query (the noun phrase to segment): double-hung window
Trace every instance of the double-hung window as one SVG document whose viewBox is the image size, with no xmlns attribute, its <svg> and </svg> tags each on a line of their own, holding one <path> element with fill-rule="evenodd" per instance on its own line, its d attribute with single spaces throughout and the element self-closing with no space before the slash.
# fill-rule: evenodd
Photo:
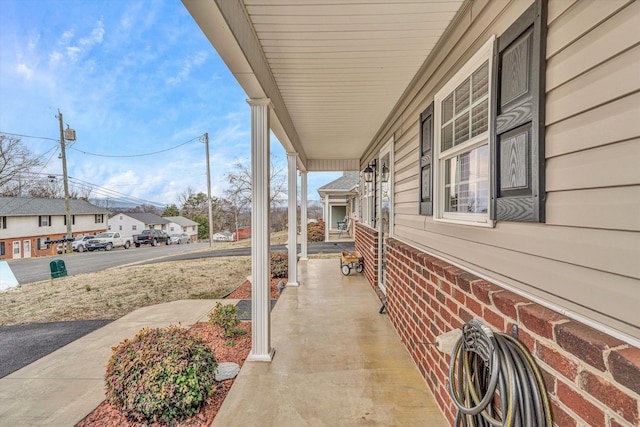
<svg viewBox="0 0 640 427">
<path fill-rule="evenodd" d="M 420 153 L 419 172 L 420 176 L 419 211 L 421 215 L 433 215 L 435 221 L 491 227 L 495 221 L 545 222 L 545 159 L 544 150 L 546 2 L 537 0 L 506 30 L 497 38 L 491 37 L 456 74 L 437 93 L 432 104 L 421 114 Z"/>
<path fill-rule="evenodd" d="M 490 90 L 492 57 L 494 42 L 493 38 L 488 41 L 442 89 L 434 97 L 434 150 L 435 216 L 436 220 L 484 225 L 491 225 L 490 214 L 490 158 L 489 147 L 491 126 L 490 121 Z"/>
</svg>

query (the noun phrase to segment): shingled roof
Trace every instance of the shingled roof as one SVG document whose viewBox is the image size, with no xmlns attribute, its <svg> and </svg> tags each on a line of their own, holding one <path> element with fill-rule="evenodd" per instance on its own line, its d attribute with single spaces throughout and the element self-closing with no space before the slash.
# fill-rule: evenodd
<svg viewBox="0 0 640 427">
<path fill-rule="evenodd" d="M 322 186 L 317 189 L 318 193 L 331 192 L 349 192 L 353 191 L 358 183 L 359 179 L 359 172 L 344 172 L 343 176 Z"/>
<path fill-rule="evenodd" d="M 134 213 L 130 212 L 122 212 L 117 214 L 118 215 L 120 214 L 128 216 L 141 222 L 146 225 L 167 224 L 171 222 L 153 213 L 144 213 L 138 212 Z"/>
<path fill-rule="evenodd" d="M 22 216 L 45 215 L 66 215 L 65 199 L 36 198 L 16 197 L 0 197 L 0 216 Z M 93 205 L 85 200 L 77 199 L 70 199 L 70 213 L 74 215 L 89 214 L 108 214 L 109 210 Z"/>
</svg>

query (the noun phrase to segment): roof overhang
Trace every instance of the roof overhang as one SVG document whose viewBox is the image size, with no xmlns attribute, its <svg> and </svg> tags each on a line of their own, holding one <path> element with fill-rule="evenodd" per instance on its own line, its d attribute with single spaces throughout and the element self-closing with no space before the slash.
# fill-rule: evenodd
<svg viewBox="0 0 640 427">
<path fill-rule="evenodd" d="M 270 126 L 273 132 L 287 152 L 297 152 L 299 169 L 309 171 L 336 171 L 359 170 L 361 159 L 382 125 L 463 4 L 463 0 L 425 0 L 416 2 L 378 1 L 355 2 L 294 0 L 184 0 L 184 4 L 249 98 L 269 98 L 271 102 Z"/>
</svg>

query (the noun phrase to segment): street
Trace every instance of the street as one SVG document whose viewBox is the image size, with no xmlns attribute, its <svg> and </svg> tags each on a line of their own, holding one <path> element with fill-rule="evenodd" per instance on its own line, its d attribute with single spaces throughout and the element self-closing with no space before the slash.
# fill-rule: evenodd
<svg viewBox="0 0 640 427">
<path fill-rule="evenodd" d="M 222 250 L 209 250 L 208 243 L 197 243 L 185 245 L 160 245 L 155 247 L 143 246 L 138 248 L 132 247 L 127 250 L 120 248 L 108 252 L 104 251 L 87 252 L 26 259 L 8 260 L 8 264 L 20 285 L 41 281 L 48 280 L 51 276 L 49 263 L 56 258 L 64 260 L 68 275 L 73 275 L 98 271 L 117 266 L 132 264 L 147 264 L 159 262 L 184 260 L 210 257 L 233 256 L 248 256 L 252 253 L 250 247 L 228 249 Z M 309 243 L 308 248 L 308 254 L 329 253 L 338 253 L 343 250 L 354 250 L 354 242 L 333 243 L 329 242 Z M 271 252 L 287 250 L 285 245 L 275 245 L 271 247 Z"/>
<path fill-rule="evenodd" d="M 133 246 L 127 250 L 120 248 L 109 251 L 98 251 L 78 253 L 76 252 L 68 254 L 45 257 L 32 258 L 13 260 L 8 260 L 8 264 L 16 278 L 21 285 L 50 279 L 50 262 L 55 259 L 60 259 L 64 260 L 68 275 L 74 275 L 84 273 L 99 271 L 112 267 L 145 261 L 170 255 L 174 255 L 208 248 L 208 243 L 193 243 L 195 244 L 171 245 L 160 245 L 155 247 L 143 246 L 137 248 Z"/>
</svg>

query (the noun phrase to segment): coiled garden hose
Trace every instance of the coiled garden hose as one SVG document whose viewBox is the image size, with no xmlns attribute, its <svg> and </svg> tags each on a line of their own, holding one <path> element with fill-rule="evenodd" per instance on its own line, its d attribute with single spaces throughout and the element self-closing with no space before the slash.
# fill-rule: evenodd
<svg viewBox="0 0 640 427">
<path fill-rule="evenodd" d="M 515 338 L 507 334 L 494 332 L 480 320 L 474 319 L 462 326 L 462 334 L 454 346 L 449 372 L 450 393 L 458 409 L 454 426 L 468 427 L 502 426 L 515 427 L 552 427 L 551 409 L 543 379 L 537 364 L 526 347 Z"/>
</svg>

